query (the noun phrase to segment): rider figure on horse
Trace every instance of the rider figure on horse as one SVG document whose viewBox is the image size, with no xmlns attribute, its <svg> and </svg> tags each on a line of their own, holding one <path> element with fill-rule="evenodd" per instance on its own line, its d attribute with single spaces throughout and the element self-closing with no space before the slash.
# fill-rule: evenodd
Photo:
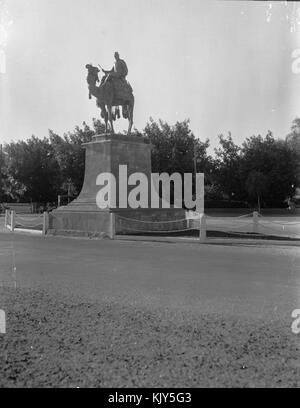
<svg viewBox="0 0 300 408">
<path fill-rule="evenodd" d="M 106 83 L 110 81 L 114 84 L 115 95 L 120 96 L 120 95 L 124 96 L 132 93 L 132 88 L 126 79 L 126 77 L 128 74 L 128 68 L 126 62 L 120 58 L 118 51 L 114 55 L 115 61 L 114 65 L 110 71 L 102 69 L 102 70 L 105 75 L 101 81 L 101 85 Z M 128 117 L 127 107 L 123 105 L 123 117 L 126 118 Z M 119 109 L 117 107 L 116 112 L 116 117 L 120 117 Z"/>
<path fill-rule="evenodd" d="M 114 67 L 110 70 L 102 70 L 106 76 L 104 83 L 107 81 L 111 80 L 113 78 L 117 78 L 121 80 L 126 81 L 126 77 L 128 74 L 128 70 L 126 62 L 124 60 L 120 59 L 118 51 L 117 53 L 116 51 L 114 55 L 115 59 Z"/>
</svg>

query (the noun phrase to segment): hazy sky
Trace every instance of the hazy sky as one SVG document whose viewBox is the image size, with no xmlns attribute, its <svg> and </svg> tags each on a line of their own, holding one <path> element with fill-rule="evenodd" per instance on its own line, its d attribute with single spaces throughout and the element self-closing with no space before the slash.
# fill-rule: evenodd
<svg viewBox="0 0 300 408">
<path fill-rule="evenodd" d="M 247 137 L 258 133 L 265 134 L 269 128 L 278 138 L 286 135 L 294 118 L 300 115 L 300 75 L 292 72 L 292 52 L 300 47 L 300 25 L 297 33 L 291 33 L 288 19 L 300 4 L 279 2 L 171 0 L 6 0 L 6 4 L 14 23 L 10 28 L 6 48 L 6 74 L 0 74 L 0 143 L 27 138 L 33 134 L 39 137 L 47 136 L 49 128 L 61 134 L 100 115 L 94 100 L 88 100 L 85 63 L 100 64 L 107 69 L 113 65 L 113 52 L 118 51 L 128 64 L 129 72 L 128 79 L 132 85 L 136 99 L 135 114 L 135 126 L 142 130 L 151 115 L 156 120 L 160 118 L 170 123 L 189 117 L 194 134 L 201 139 L 209 138 L 213 147 L 217 144 L 217 134 L 231 131 L 235 142 L 240 143 Z M 128 124 L 121 119 L 116 126 L 116 130 L 124 130 Z M 267 22 L 267 10 L 272 11 L 271 20 Z"/>
</svg>

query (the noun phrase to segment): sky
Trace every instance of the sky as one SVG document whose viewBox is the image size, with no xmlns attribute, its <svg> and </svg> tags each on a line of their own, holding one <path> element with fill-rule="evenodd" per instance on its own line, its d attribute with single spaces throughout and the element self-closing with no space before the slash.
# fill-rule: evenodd
<svg viewBox="0 0 300 408">
<path fill-rule="evenodd" d="M 292 19 L 298 14 L 300 22 L 300 4 L 296 2 L 165 0 L 0 0 L 0 10 L 5 8 L 13 24 L 6 28 L 5 44 L 0 34 L 0 60 L 2 55 L 2 72 L 0 76 L 0 143 L 29 138 L 33 134 L 38 137 L 47 136 L 49 128 L 59 134 L 72 130 L 83 122 L 92 123 L 92 118 L 101 115 L 94 99 L 89 101 L 86 79 L 87 72 L 85 68 L 86 63 L 100 64 L 107 69 L 112 68 L 114 51 L 118 51 L 128 65 L 129 73 L 127 78 L 134 90 L 135 99 L 134 126 L 141 131 L 152 116 L 154 120 L 162 119 L 170 124 L 190 118 L 190 126 L 196 137 L 202 140 L 210 139 L 212 149 L 217 146 L 219 133 L 226 134 L 230 131 L 235 142 L 240 144 L 253 134 L 266 134 L 269 129 L 274 132 L 275 137 L 283 138 L 288 133 L 293 119 L 300 115 L 300 73 L 292 71 L 292 53 L 300 48 L 300 25 L 296 24 L 297 31 L 291 32 Z M 127 128 L 127 121 L 119 120 L 114 129 L 121 132 Z M 3 52 L 6 62 L 3 66 Z"/>
</svg>

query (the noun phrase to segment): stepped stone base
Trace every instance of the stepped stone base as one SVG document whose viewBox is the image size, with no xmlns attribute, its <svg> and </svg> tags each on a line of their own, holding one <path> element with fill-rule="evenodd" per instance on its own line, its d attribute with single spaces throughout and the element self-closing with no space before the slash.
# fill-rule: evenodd
<svg viewBox="0 0 300 408">
<path fill-rule="evenodd" d="M 117 234 L 127 234 L 141 231 L 168 231 L 174 229 L 180 229 L 185 221 L 185 211 L 181 209 L 124 209 L 118 208 L 119 197 L 117 187 L 117 208 L 100 209 L 96 203 L 96 196 L 100 188 L 96 184 L 97 176 L 101 173 L 110 172 L 115 176 L 118 186 L 119 174 L 119 165 L 127 165 L 128 171 L 128 177 L 135 172 L 142 172 L 151 180 L 151 146 L 148 141 L 141 137 L 105 134 L 94 136 L 92 142 L 85 144 L 86 154 L 85 175 L 82 190 L 78 198 L 66 206 L 61 207 L 50 213 L 48 234 L 58 235 L 108 237 L 112 238 Z M 174 220 L 183 220 L 181 224 L 168 222 Z"/>
</svg>

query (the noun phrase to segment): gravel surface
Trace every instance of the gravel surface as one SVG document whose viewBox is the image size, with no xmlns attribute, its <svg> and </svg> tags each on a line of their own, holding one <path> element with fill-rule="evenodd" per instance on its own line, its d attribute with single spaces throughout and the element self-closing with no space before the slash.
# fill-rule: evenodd
<svg viewBox="0 0 300 408">
<path fill-rule="evenodd" d="M 79 297 L 48 293 L 41 289 L 16 289 L 3 286 L 0 290 L 0 308 L 7 312 L 7 333 L 0 336 L 0 387 L 213 387 L 283 387 L 300 387 L 300 348 L 299 337 L 291 332 L 290 322 L 285 320 L 269 320 L 205 313 L 198 315 L 180 309 L 131 305 L 107 300 L 91 302 Z"/>
<path fill-rule="evenodd" d="M 40 237 L 6 233 L 0 233 L 0 308 L 7 313 L 7 333 L 0 336 L 0 387 L 201 387 L 208 386 L 233 387 L 300 387 L 300 335 L 293 334 L 291 312 L 299 307 L 300 291 L 299 248 L 267 243 L 258 245 L 197 245 L 193 244 L 70 239 L 53 237 Z M 17 280 L 18 290 L 13 289 L 13 270 Z"/>
</svg>

